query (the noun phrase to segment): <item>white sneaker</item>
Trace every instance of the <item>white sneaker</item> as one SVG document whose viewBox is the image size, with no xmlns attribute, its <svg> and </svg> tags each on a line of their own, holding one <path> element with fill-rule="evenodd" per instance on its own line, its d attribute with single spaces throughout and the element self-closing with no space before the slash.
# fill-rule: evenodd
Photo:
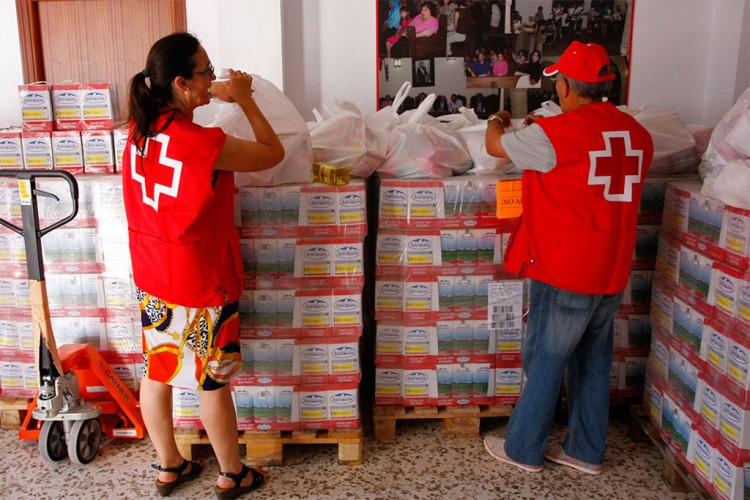
<svg viewBox="0 0 750 500">
<path fill-rule="evenodd" d="M 556 444 L 545 450 L 544 458 L 552 462 L 568 466 L 585 473 L 593 475 L 598 475 L 602 473 L 604 467 L 600 464 L 590 464 L 579 460 L 567 455 L 560 444 Z"/>
<path fill-rule="evenodd" d="M 484 438 L 484 445 L 488 453 L 494 458 L 500 461 L 514 466 L 527 472 L 536 473 L 541 472 L 544 468 L 544 466 L 532 466 L 518 462 L 508 457 L 504 450 L 504 445 L 505 439 L 493 436 L 488 436 Z"/>
</svg>

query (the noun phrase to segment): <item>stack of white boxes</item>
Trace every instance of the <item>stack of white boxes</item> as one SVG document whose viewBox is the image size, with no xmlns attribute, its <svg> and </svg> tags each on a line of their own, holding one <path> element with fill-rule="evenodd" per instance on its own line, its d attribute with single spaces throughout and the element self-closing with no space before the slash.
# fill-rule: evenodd
<svg viewBox="0 0 750 500">
<path fill-rule="evenodd" d="M 242 371 L 232 382 L 240 430 L 360 429 L 359 395 L 360 369 L 360 340 L 363 328 L 364 238 L 366 233 L 365 184 L 360 179 L 346 186 L 310 185 L 287 185 L 272 187 L 238 187 L 238 196 L 241 220 L 241 247 L 245 269 L 245 290 L 240 300 L 240 314 L 243 362 Z"/>
<path fill-rule="evenodd" d="M 438 406 L 511 404 L 516 402 L 522 388 L 521 352 L 523 335 L 524 282 L 502 271 L 502 257 L 514 220 L 496 218 L 496 186 L 500 176 L 464 176 L 438 180 L 382 180 L 380 185 L 376 261 L 375 310 L 377 323 L 375 359 L 375 405 Z"/>
<path fill-rule="evenodd" d="M 13 158 L 6 156 L 2 166 L 8 168 L 62 169 L 75 174 L 91 174 L 114 173 L 118 164 L 112 136 L 113 122 L 113 113 L 109 83 L 66 83 L 51 85 L 44 82 L 37 82 L 29 85 L 20 85 L 18 89 L 21 108 L 22 130 L 9 130 L 0 132 L 0 140 L 9 145 L 19 145 L 22 156 Z M 121 129 L 114 140 L 121 140 L 123 135 Z"/>
<path fill-rule="evenodd" d="M 79 178 L 79 212 L 74 220 L 44 236 L 42 242 L 46 285 L 52 326 L 58 347 L 68 344 L 90 344 L 97 348 L 128 387 L 134 391 L 138 389 L 139 368 L 142 364 L 140 318 L 134 297 L 120 177 L 111 176 L 89 176 Z M 33 332 L 24 240 L 21 236 L 5 228 L 0 228 L 0 392 L 3 396 L 30 397 L 35 396 L 37 375 L 34 361 Z M 60 202 L 47 197 L 38 197 L 41 227 L 45 227 L 69 214 L 72 208 L 68 185 L 63 181 L 41 179 L 37 181 L 38 188 L 56 195 Z M 6 178 L 1 181 L 0 192 L 11 197 L 0 202 L 0 217 L 21 228 L 21 212 L 16 179 Z"/>
<path fill-rule="evenodd" d="M 701 182 L 677 182 L 669 184 L 658 253 L 651 311 L 653 333 L 644 398 L 654 422 L 675 454 L 714 496 L 720 498 L 742 498 L 750 488 L 747 463 L 750 459 L 750 272 L 747 267 L 750 256 L 750 211 L 732 207 L 701 193 Z"/>
</svg>

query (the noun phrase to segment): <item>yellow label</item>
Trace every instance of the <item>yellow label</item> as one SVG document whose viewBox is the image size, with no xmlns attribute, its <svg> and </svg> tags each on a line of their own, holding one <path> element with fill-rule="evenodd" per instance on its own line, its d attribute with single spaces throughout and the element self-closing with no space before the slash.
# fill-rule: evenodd
<svg viewBox="0 0 750 500">
<path fill-rule="evenodd" d="M 401 393 L 401 387 L 392 385 L 378 385 L 376 389 L 376 393 L 380 395 L 397 395 Z"/>
<path fill-rule="evenodd" d="M 300 415 L 302 419 L 325 419 L 327 413 L 325 409 L 317 409 L 315 410 L 301 410 Z"/>
<path fill-rule="evenodd" d="M 750 305 L 748 305 L 740 304 L 738 314 L 739 312 L 739 317 L 747 321 L 750 321 Z"/>
<path fill-rule="evenodd" d="M 317 374 L 322 373 L 327 373 L 328 367 L 327 363 L 302 363 L 302 373 L 307 373 L 305 374 L 313 373 Z"/>
<path fill-rule="evenodd" d="M 714 366 L 720 369 L 721 369 L 722 359 L 717 353 L 713 351 L 709 351 L 707 357 L 709 362 Z"/>
<path fill-rule="evenodd" d="M 22 116 L 24 120 L 46 120 L 48 116 L 46 109 L 34 110 L 26 110 L 26 109 L 22 111 Z"/>
<path fill-rule="evenodd" d="M 506 180 L 504 181 L 498 181 L 496 189 L 497 195 L 497 218 L 502 219 L 515 218 L 521 215 L 522 211 L 522 180 Z"/>
<path fill-rule="evenodd" d="M 436 211 L 435 207 L 431 206 L 425 207 L 411 207 L 410 212 L 412 217 L 428 218 L 432 218 L 436 217 Z"/>
<path fill-rule="evenodd" d="M 428 300 L 420 300 L 412 299 L 405 302 L 405 308 L 408 312 L 408 310 L 429 310 L 431 302 Z"/>
<path fill-rule="evenodd" d="M 709 468 L 709 465 L 704 462 L 703 460 L 696 456 L 695 463 L 695 465 L 700 471 L 704 477 L 707 477 Z"/>
<path fill-rule="evenodd" d="M 51 164 L 48 157 L 44 156 L 46 157 L 35 158 L 31 158 L 27 157 L 26 161 L 29 166 L 38 166 L 43 167 L 47 166 L 51 167 Z"/>
<path fill-rule="evenodd" d="M 56 156 L 55 158 L 57 166 L 66 165 L 80 165 L 81 163 L 80 157 L 74 156 Z"/>
<path fill-rule="evenodd" d="M 720 294 L 716 294 L 716 305 L 725 310 L 731 313 L 733 309 L 734 299 Z"/>
<path fill-rule="evenodd" d="M 380 253 L 378 255 L 378 264 L 397 264 L 400 262 L 402 254 Z"/>
<path fill-rule="evenodd" d="M 738 429 L 725 423 L 726 422 L 721 422 L 720 426 L 722 434 L 730 438 L 732 442 L 736 444 L 738 441 Z"/>
<path fill-rule="evenodd" d="M 407 387 L 404 392 L 406 396 L 423 396 L 428 395 L 428 387 L 424 386 L 426 387 Z"/>
<path fill-rule="evenodd" d="M 20 157 L 16 158 L 0 158 L 0 166 L 18 166 L 20 167 L 22 165 Z"/>
<path fill-rule="evenodd" d="M 57 108 L 55 114 L 58 119 L 67 119 L 76 118 L 80 117 L 79 108 L 72 108 L 68 109 L 62 108 Z"/>
<path fill-rule="evenodd" d="M 86 156 L 88 163 L 99 164 L 104 164 L 109 163 L 109 156 L 105 154 L 94 155 L 90 154 Z"/>
<path fill-rule="evenodd" d="M 354 212 L 341 212 L 339 215 L 339 222 L 343 224 L 359 223 L 364 221 L 364 213 L 360 211 L 356 211 Z"/>
<path fill-rule="evenodd" d="M 401 307 L 401 302 L 393 299 L 384 299 L 376 301 L 376 305 L 377 309 L 382 310 L 399 310 Z"/>
<path fill-rule="evenodd" d="M 406 217 L 406 206 L 382 206 L 381 209 L 381 215 L 388 217 Z"/>
<path fill-rule="evenodd" d="M 348 263 L 346 264 L 337 264 L 335 267 L 335 275 L 338 276 L 344 275 L 347 276 L 358 275 L 362 274 L 362 269 L 359 263 Z"/>
<path fill-rule="evenodd" d="M 701 414 L 706 417 L 707 420 L 712 423 L 716 423 L 717 417 L 716 413 L 713 410 L 706 406 L 701 406 Z"/>
<path fill-rule="evenodd" d="M 344 362 L 340 363 L 332 363 L 331 368 L 331 373 L 354 373 L 358 371 L 357 366 L 352 362 Z"/>
<path fill-rule="evenodd" d="M 334 325 L 359 325 L 360 321 L 358 315 L 334 315 Z"/>
<path fill-rule="evenodd" d="M 426 344 L 409 344 L 404 347 L 405 354 L 422 354 L 429 353 L 429 346 Z"/>
<path fill-rule="evenodd" d="M 497 386 L 496 389 L 496 394 L 517 394 L 519 391 L 519 387 L 517 386 Z"/>
<path fill-rule="evenodd" d="M 433 263 L 433 259 L 431 254 L 419 254 L 417 255 L 409 255 L 408 260 L 408 264 L 421 265 L 427 265 Z"/>
<path fill-rule="evenodd" d="M 714 485 L 718 487 L 722 492 L 727 493 L 729 489 L 729 485 L 720 477 L 716 474 L 714 474 L 713 477 L 713 481 Z"/>
<path fill-rule="evenodd" d="M 321 316 L 307 316 L 303 317 L 303 326 L 328 326 L 329 320 L 327 316 Z"/>
<path fill-rule="evenodd" d="M 316 265 L 308 265 L 304 266 L 304 276 L 319 276 L 324 275 L 326 276 L 330 275 L 330 267 L 326 264 L 320 264 Z"/>
<path fill-rule="evenodd" d="M 743 253 L 745 245 L 745 239 L 733 236 L 727 235 L 726 241 L 726 245 L 727 249 L 740 253 Z"/>
<path fill-rule="evenodd" d="M 18 183 L 19 187 L 19 193 L 20 201 L 22 205 L 29 205 L 31 202 L 31 187 L 30 180 L 26 179 L 19 179 Z"/>
<path fill-rule="evenodd" d="M 356 417 L 356 411 L 353 409 L 331 409 L 331 418 L 351 418 Z"/>
<path fill-rule="evenodd" d="M 376 348 L 377 352 L 382 353 L 401 353 L 401 345 L 392 343 L 379 343 Z"/>
<path fill-rule="evenodd" d="M 109 111 L 106 107 L 104 108 L 88 108 L 84 109 L 84 118 L 109 118 Z"/>
<path fill-rule="evenodd" d="M 308 224 L 331 224 L 335 223 L 335 214 L 331 212 L 326 212 L 324 213 L 314 213 L 308 214 Z"/>
<path fill-rule="evenodd" d="M 743 383 L 747 375 L 747 371 L 735 365 L 729 364 L 727 367 L 727 374 L 733 379 L 741 383 Z"/>
<path fill-rule="evenodd" d="M 497 352 L 504 351 L 520 351 L 522 347 L 521 342 L 499 342 L 497 345 Z"/>
</svg>

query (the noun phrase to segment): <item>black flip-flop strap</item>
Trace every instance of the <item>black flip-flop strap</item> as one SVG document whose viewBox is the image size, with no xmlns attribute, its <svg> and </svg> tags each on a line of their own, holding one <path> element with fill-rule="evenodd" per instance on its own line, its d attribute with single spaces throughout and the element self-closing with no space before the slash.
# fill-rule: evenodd
<svg viewBox="0 0 750 500">
<path fill-rule="evenodd" d="M 156 464 L 151 464 L 152 468 L 161 472 L 174 473 L 181 475 L 183 471 L 184 471 L 191 462 L 187 460 L 183 459 L 183 463 L 179 467 L 173 468 L 166 468 Z"/>
</svg>

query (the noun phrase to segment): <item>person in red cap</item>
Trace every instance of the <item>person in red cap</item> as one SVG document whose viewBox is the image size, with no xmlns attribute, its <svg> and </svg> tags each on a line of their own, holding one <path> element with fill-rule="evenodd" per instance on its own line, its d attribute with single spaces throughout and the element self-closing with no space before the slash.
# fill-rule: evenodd
<svg viewBox="0 0 750 500">
<path fill-rule="evenodd" d="M 543 71 L 546 76 L 554 76 L 562 113 L 551 117 L 527 116 L 525 128 L 505 135 L 503 127 L 509 125 L 510 114 L 502 112 L 489 116 L 485 144 L 490 155 L 509 159 L 523 171 L 522 183 L 523 211 L 505 252 L 505 270 L 529 278 L 530 307 L 522 357 L 526 380 L 523 391 L 511 416 L 505 440 L 495 436 L 485 436 L 484 445 L 491 457 L 530 472 L 542 472 L 545 459 L 594 475 L 602 472 L 609 410 L 609 377 L 613 355 L 613 319 L 629 279 L 630 265 L 635 243 L 637 216 L 643 182 L 653 156 L 653 142 L 648 132 L 630 116 L 603 99 L 606 83 L 613 78 L 606 50 L 598 44 L 573 42 L 558 61 Z M 564 443 L 547 447 L 559 390 L 567 371 L 568 433 Z"/>
</svg>

